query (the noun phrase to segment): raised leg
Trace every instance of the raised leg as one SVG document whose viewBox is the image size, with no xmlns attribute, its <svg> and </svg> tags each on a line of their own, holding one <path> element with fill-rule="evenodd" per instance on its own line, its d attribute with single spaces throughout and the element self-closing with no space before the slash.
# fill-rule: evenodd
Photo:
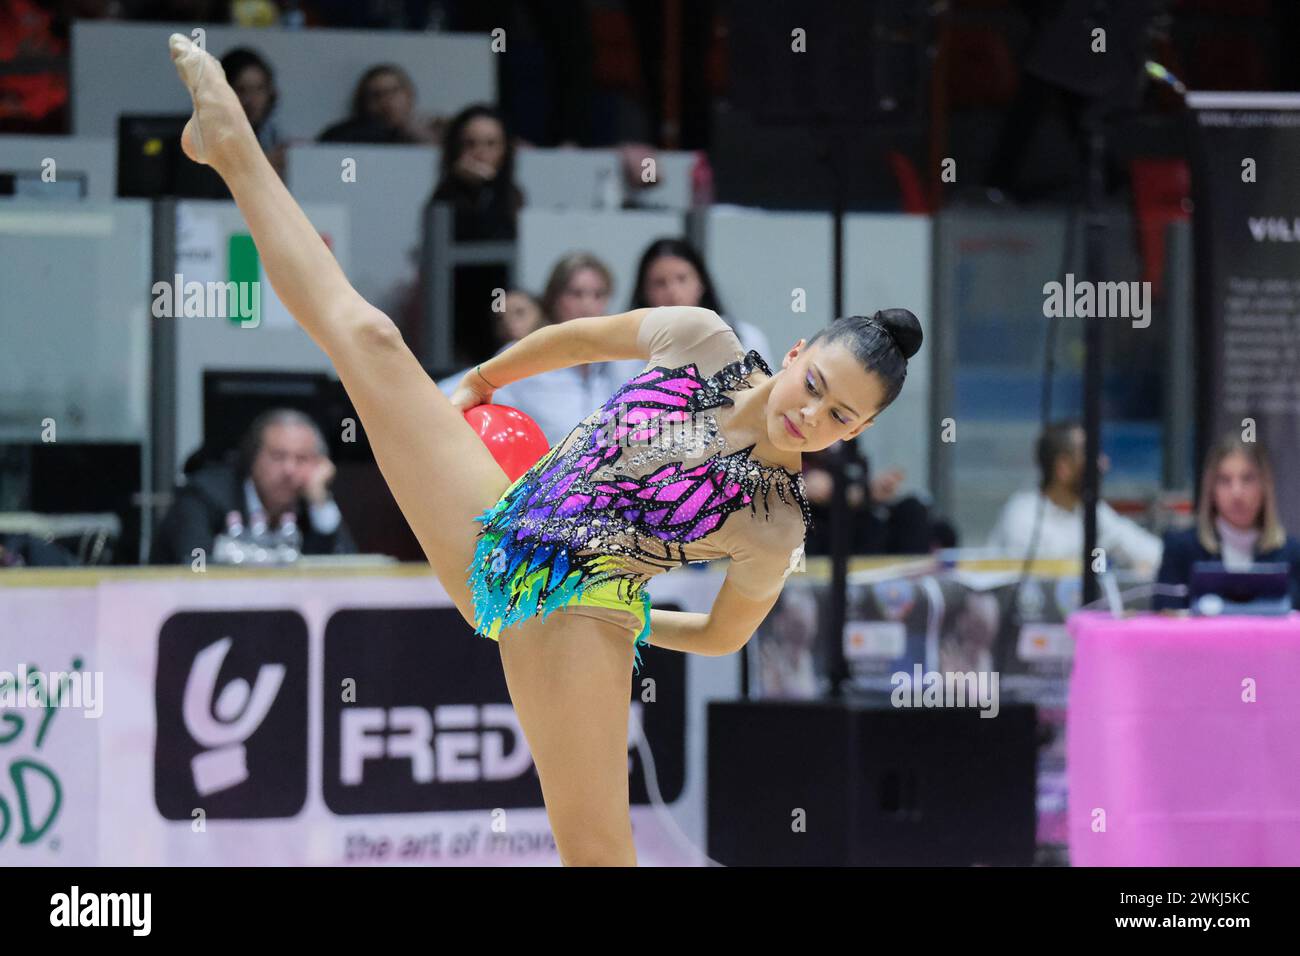
<svg viewBox="0 0 1300 956">
<path fill-rule="evenodd" d="M 630 678 L 634 647 L 627 631 L 607 622 L 558 611 L 544 619 L 534 618 L 501 631 L 500 650 L 509 693 L 539 774 L 548 816 L 563 864 L 571 866 L 629 866 L 636 865 L 629 806 L 627 740 L 630 709 Z"/>
<path fill-rule="evenodd" d="M 182 136 L 183 148 L 193 160 L 211 165 L 224 178 L 248 226 L 271 284 L 294 318 L 328 355 L 360 417 L 383 475 L 437 576 L 466 620 L 473 622 L 473 609 L 465 571 L 473 556 L 477 524 L 472 518 L 493 504 L 509 484 L 507 477 L 461 414 L 428 377 L 389 318 L 360 297 L 264 155 L 218 61 L 177 33 L 170 38 L 171 56 L 194 101 L 195 111 Z"/>
</svg>

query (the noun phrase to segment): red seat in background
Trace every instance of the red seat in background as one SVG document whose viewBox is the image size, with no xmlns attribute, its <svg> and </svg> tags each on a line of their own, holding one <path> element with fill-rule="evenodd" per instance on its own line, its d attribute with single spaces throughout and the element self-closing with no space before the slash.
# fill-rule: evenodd
<svg viewBox="0 0 1300 956">
<path fill-rule="evenodd" d="M 1187 162 L 1180 159 L 1147 157 L 1132 160 L 1130 168 L 1138 233 L 1138 243 L 1143 263 L 1142 280 L 1150 282 L 1155 296 L 1162 296 L 1165 262 L 1165 235 L 1167 227 L 1171 222 L 1188 220 L 1190 213 L 1190 175 Z"/>
</svg>

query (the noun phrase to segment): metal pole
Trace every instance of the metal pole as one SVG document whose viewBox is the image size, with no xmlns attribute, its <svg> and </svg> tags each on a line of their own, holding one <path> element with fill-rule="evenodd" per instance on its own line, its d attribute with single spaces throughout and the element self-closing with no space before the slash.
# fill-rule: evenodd
<svg viewBox="0 0 1300 956">
<path fill-rule="evenodd" d="M 843 651 L 843 636 L 847 615 L 847 570 L 851 545 L 850 523 L 847 502 L 846 467 L 849 456 L 848 443 L 840 442 L 831 458 L 833 484 L 830 519 L 831 572 L 828 621 L 824 634 L 828 641 L 832 664 L 830 679 L 830 696 L 834 699 L 842 698 L 849 674 Z M 843 274 L 844 270 L 844 185 L 832 151 L 831 136 L 827 130 L 827 161 L 833 181 L 832 232 L 833 250 L 832 262 L 833 320 L 844 314 Z"/>
<path fill-rule="evenodd" d="M 176 444 L 177 366 L 177 318 L 150 315 L 150 390 L 148 434 L 142 450 L 141 475 L 143 485 L 139 498 L 141 510 L 140 543 L 140 560 L 143 564 L 151 559 L 150 550 L 156 509 L 169 502 L 174 491 L 178 460 Z M 156 281 L 175 282 L 177 205 L 175 199 L 165 197 L 153 200 L 151 207 L 151 245 L 152 273 L 150 289 Z"/>
<path fill-rule="evenodd" d="M 1084 427 L 1086 435 L 1084 477 L 1082 493 L 1084 513 L 1084 541 L 1082 559 L 1082 581 L 1083 603 L 1088 604 L 1098 599 L 1099 589 L 1093 566 L 1093 555 L 1097 545 L 1097 506 L 1100 496 L 1100 473 L 1098 465 L 1100 454 L 1102 352 L 1102 319 L 1095 315 L 1085 319 Z M 1094 283 L 1101 281 L 1105 250 L 1105 233 L 1102 206 L 1104 191 L 1104 159 L 1105 141 L 1100 110 L 1094 106 L 1088 109 L 1086 121 L 1088 144 L 1085 253 L 1085 275 Z"/>
</svg>

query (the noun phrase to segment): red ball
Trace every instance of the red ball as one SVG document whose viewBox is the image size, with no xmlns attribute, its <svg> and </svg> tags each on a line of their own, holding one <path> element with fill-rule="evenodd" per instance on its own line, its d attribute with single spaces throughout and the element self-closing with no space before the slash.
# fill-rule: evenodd
<svg viewBox="0 0 1300 956">
<path fill-rule="evenodd" d="M 549 450 L 549 444 L 540 427 L 528 416 L 514 407 L 494 404 L 482 404 L 470 408 L 464 413 L 466 420 L 479 436 L 508 477 L 513 482 L 522 475 Z"/>
</svg>

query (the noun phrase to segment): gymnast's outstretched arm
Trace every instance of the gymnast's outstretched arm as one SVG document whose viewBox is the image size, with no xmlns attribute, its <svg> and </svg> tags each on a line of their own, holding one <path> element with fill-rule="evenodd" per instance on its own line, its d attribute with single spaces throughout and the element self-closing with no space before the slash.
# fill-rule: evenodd
<svg viewBox="0 0 1300 956">
<path fill-rule="evenodd" d="M 476 393 L 481 393 L 485 386 L 493 390 L 546 371 L 575 365 L 619 359 L 648 358 L 637 344 L 640 322 L 651 309 L 643 308 L 616 315 L 573 319 L 559 324 L 542 326 L 467 373 L 451 396 L 452 403 L 463 410 L 475 403 Z"/>
<path fill-rule="evenodd" d="M 651 631 L 648 641 L 653 646 L 708 656 L 724 656 L 740 650 L 749 640 L 775 604 L 780 592 L 763 599 L 754 599 L 739 591 L 731 581 L 725 580 L 708 613 L 664 610 L 652 608 L 650 617 Z"/>
</svg>

